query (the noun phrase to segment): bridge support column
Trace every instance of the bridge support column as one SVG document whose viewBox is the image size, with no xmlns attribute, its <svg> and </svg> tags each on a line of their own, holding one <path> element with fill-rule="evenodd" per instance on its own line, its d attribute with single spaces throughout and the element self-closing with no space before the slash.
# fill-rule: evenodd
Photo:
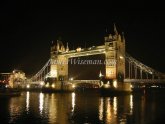
<svg viewBox="0 0 165 124">
<path fill-rule="evenodd" d="M 129 80 L 131 77 L 131 62 L 129 62 Z"/>
<path fill-rule="evenodd" d="M 142 75 L 142 69 L 140 69 L 140 78 L 142 79 L 143 78 Z"/>
<path fill-rule="evenodd" d="M 146 77 L 148 80 L 148 73 L 146 73 Z"/>
<path fill-rule="evenodd" d="M 131 66 L 130 69 L 131 73 L 130 78 L 133 78 L 133 74 L 132 67 L 132 63 L 129 65 Z"/>
<path fill-rule="evenodd" d="M 135 74 L 135 79 L 137 79 L 137 68 L 138 67 L 134 66 Z"/>
<path fill-rule="evenodd" d="M 152 79 L 154 79 L 154 75 L 152 73 Z"/>
</svg>

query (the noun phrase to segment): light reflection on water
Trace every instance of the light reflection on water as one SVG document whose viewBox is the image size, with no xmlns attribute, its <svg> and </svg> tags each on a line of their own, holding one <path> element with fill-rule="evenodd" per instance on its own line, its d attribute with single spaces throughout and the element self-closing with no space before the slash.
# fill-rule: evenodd
<svg viewBox="0 0 165 124">
<path fill-rule="evenodd" d="M 2 123 L 24 123 L 22 124 L 31 123 L 38 123 L 43 124 L 47 123 L 54 124 L 52 123 L 64 124 L 68 124 L 72 123 L 79 124 L 89 123 L 94 124 L 117 124 L 138 123 L 136 124 L 154 123 L 164 118 L 163 113 L 165 113 L 164 105 L 165 103 L 165 96 L 159 93 L 155 94 L 143 95 L 131 95 L 119 96 L 111 97 L 113 96 L 106 97 L 100 96 L 100 94 L 92 92 L 88 93 L 53 93 L 49 94 L 45 93 L 23 92 L 21 97 L 14 97 L 6 99 L 0 99 L 0 105 L 3 106 L 0 110 L 0 120 Z"/>
<path fill-rule="evenodd" d="M 28 91 L 26 94 L 26 110 L 28 113 L 29 109 L 29 105 L 30 97 L 30 93 Z"/>
<path fill-rule="evenodd" d="M 9 104 L 7 105 L 8 107 L 9 114 L 8 118 L 9 116 L 9 121 L 7 122 L 12 123 L 13 123 L 20 117 L 22 113 L 22 109 L 25 109 L 22 107 L 24 107 L 22 103 L 23 99 L 19 98 L 17 98 L 17 101 L 14 97 L 10 99 L 9 100 Z M 3 106 L 4 107 L 6 106 L 1 105 L 1 106 L 1 110 Z M 0 117 L 4 117 L 2 116 L 0 115 Z M 3 114 L 6 112 L 1 113 Z"/>
<path fill-rule="evenodd" d="M 57 105 L 58 107 L 57 103 L 58 105 L 58 100 L 55 96 L 55 94 L 50 94 L 48 95 L 49 99 L 47 99 L 46 98 L 45 103 L 47 103 L 47 109 L 44 111 L 48 111 L 47 114 L 48 112 L 48 117 L 49 123 L 52 123 L 57 122 L 57 117 L 58 115 L 57 110 L 58 112 L 57 108 L 58 110 Z"/>
<path fill-rule="evenodd" d="M 45 94 L 41 93 L 39 95 L 39 109 L 41 115 L 43 111 L 44 99 L 44 95 Z"/>
<path fill-rule="evenodd" d="M 99 119 L 101 122 L 110 123 L 117 123 L 115 117 L 116 119 L 117 109 L 117 97 L 101 97 L 99 101 L 100 101 L 99 106 Z"/>
<path fill-rule="evenodd" d="M 110 104 L 110 98 L 107 98 L 106 101 L 106 123 L 107 123 L 111 122 L 112 118 L 111 115 L 112 117 L 111 113 L 112 115 Z"/>
<path fill-rule="evenodd" d="M 72 112 L 74 112 L 75 108 L 75 93 L 73 91 L 72 96 Z"/>
<path fill-rule="evenodd" d="M 117 115 L 117 97 L 113 97 L 113 107 L 114 115 Z"/>
<path fill-rule="evenodd" d="M 133 112 L 133 95 L 130 95 L 130 114 L 134 113 Z"/>
<path fill-rule="evenodd" d="M 99 120 L 103 121 L 103 113 L 104 107 L 103 102 L 103 98 L 100 98 L 99 101 L 100 101 L 99 108 Z"/>
</svg>

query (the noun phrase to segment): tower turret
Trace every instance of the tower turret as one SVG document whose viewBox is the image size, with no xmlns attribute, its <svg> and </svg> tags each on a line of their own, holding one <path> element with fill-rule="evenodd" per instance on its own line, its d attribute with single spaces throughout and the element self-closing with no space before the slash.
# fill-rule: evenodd
<svg viewBox="0 0 165 124">
<path fill-rule="evenodd" d="M 118 36 L 118 32 L 115 24 L 114 22 L 114 32 L 116 36 Z"/>
<path fill-rule="evenodd" d="M 69 48 L 68 43 L 67 41 L 66 52 L 70 51 L 69 50 Z"/>
</svg>

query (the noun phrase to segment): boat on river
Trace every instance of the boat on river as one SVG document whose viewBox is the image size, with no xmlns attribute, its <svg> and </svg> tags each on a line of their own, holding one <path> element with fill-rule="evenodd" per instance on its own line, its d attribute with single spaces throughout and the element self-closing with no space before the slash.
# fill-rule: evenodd
<svg viewBox="0 0 165 124">
<path fill-rule="evenodd" d="M 21 95 L 21 91 L 15 88 L 10 88 L 6 85 L 2 84 L 0 84 L 0 97 L 7 97 L 20 96 Z"/>
<path fill-rule="evenodd" d="M 112 96 L 125 95 L 129 95 L 133 92 L 131 91 L 126 91 L 120 90 L 113 88 L 100 88 L 101 95 L 107 95 Z"/>
</svg>

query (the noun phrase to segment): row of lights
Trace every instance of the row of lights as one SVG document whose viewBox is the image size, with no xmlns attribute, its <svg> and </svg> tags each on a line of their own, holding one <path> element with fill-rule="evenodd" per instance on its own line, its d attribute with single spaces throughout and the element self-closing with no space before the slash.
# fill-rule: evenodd
<svg viewBox="0 0 165 124">
<path fill-rule="evenodd" d="M 114 80 L 113 83 L 113 87 L 116 88 L 118 87 L 117 82 L 117 80 Z M 110 82 L 108 80 L 107 84 L 104 84 L 105 89 L 106 88 L 110 88 Z M 101 80 L 101 85 L 103 85 L 103 82 Z"/>
<path fill-rule="evenodd" d="M 44 82 L 41 82 L 40 84 L 43 88 L 44 84 L 46 88 L 49 88 L 50 86 L 50 84 L 48 83 L 45 85 Z M 30 84 L 27 84 L 26 87 L 28 90 L 30 88 Z M 51 87 L 54 88 L 55 88 L 55 84 L 52 84 Z M 76 85 L 72 84 L 72 88 L 75 88 L 75 86 Z"/>
<path fill-rule="evenodd" d="M 0 80 L 0 83 L 4 83 L 10 81 L 8 80 Z"/>
</svg>

